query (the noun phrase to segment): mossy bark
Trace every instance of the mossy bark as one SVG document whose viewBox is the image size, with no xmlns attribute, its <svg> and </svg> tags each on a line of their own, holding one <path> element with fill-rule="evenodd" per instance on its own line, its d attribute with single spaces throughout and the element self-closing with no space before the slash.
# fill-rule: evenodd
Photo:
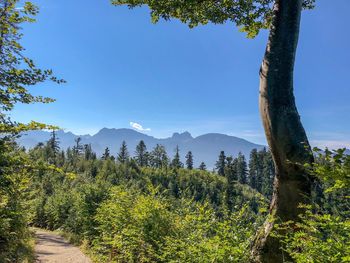
<svg viewBox="0 0 350 263">
<path fill-rule="evenodd" d="M 298 42 L 302 4 L 303 0 L 276 0 L 274 6 L 274 16 L 267 46 L 260 72 L 260 95 L 259 102 L 261 115 L 268 143 L 272 153 L 276 169 L 276 177 L 274 183 L 274 191 L 270 209 L 270 217 L 256 236 L 252 250 L 252 262 L 276 263 L 283 262 L 289 257 L 280 249 L 281 245 L 278 238 L 270 236 L 276 221 L 284 222 L 292 220 L 297 222 L 299 214 L 303 211 L 299 208 L 299 203 L 308 203 L 311 193 L 311 180 L 302 167 L 304 163 L 313 161 L 312 155 L 308 140 L 297 110 L 293 90 L 293 75 L 296 51 Z"/>
</svg>

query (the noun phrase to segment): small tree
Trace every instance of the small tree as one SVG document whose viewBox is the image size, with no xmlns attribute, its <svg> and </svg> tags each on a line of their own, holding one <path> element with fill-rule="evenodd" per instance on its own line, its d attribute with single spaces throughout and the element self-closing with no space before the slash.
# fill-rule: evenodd
<svg viewBox="0 0 350 263">
<path fill-rule="evenodd" d="M 87 160 L 92 160 L 96 159 L 96 153 L 93 152 L 91 144 L 85 144 L 84 147 L 84 159 Z"/>
<path fill-rule="evenodd" d="M 77 157 L 81 155 L 83 151 L 83 145 L 81 143 L 81 137 L 79 137 L 75 139 L 75 146 L 73 147 L 73 151 L 74 153 Z"/>
<path fill-rule="evenodd" d="M 59 142 L 58 138 L 57 138 L 55 130 L 54 129 L 51 133 L 51 137 L 50 138 L 47 142 L 45 149 L 45 159 L 48 163 L 57 165 L 57 158 L 60 151 Z"/>
<path fill-rule="evenodd" d="M 199 166 L 199 170 L 206 171 L 207 169 L 206 164 L 203 162 L 201 162 Z"/>
<path fill-rule="evenodd" d="M 124 164 L 129 161 L 129 155 L 126 142 L 124 141 L 123 141 L 118 154 L 117 159 L 119 163 Z"/>
<path fill-rule="evenodd" d="M 148 166 L 148 161 L 149 154 L 148 154 L 146 145 L 142 139 L 136 147 L 135 156 L 135 158 L 137 165 L 142 166 L 140 167 Z"/>
<path fill-rule="evenodd" d="M 225 152 L 223 151 L 221 151 L 217 162 L 216 163 L 216 169 L 219 175 L 223 176 L 225 175 L 226 159 Z"/>
<path fill-rule="evenodd" d="M 275 169 L 271 154 L 269 151 L 264 151 L 262 163 L 262 175 L 263 173 L 261 188 L 261 193 L 268 198 L 272 198 L 273 188 L 273 182 L 275 175 Z"/>
<path fill-rule="evenodd" d="M 150 160 L 152 167 L 157 168 L 165 168 L 168 166 L 169 160 L 164 146 L 159 144 L 156 145 L 156 146 L 150 154 Z"/>
<path fill-rule="evenodd" d="M 187 169 L 192 170 L 193 168 L 193 163 L 194 163 L 193 159 L 193 155 L 191 151 L 189 151 L 186 156 L 186 165 Z"/>
<path fill-rule="evenodd" d="M 101 159 L 106 160 L 108 160 L 110 157 L 110 151 L 108 147 L 106 147 L 102 156 Z"/>
<path fill-rule="evenodd" d="M 260 189 L 258 185 L 258 179 L 260 170 L 259 169 L 259 161 L 257 149 L 253 149 L 250 154 L 249 165 L 249 184 L 252 188 L 257 190 Z"/>
<path fill-rule="evenodd" d="M 232 156 L 230 156 L 226 158 L 226 160 L 225 175 L 227 179 L 226 200 L 228 210 L 232 212 L 236 195 L 236 191 L 235 187 L 237 182 L 238 177 L 237 172 L 238 161 L 237 157 L 235 160 Z"/>
<path fill-rule="evenodd" d="M 241 184 L 246 184 L 247 182 L 247 172 L 248 174 L 247 168 L 247 164 L 245 158 L 245 156 L 241 153 L 239 153 L 237 158 L 236 165 L 236 169 L 238 180 Z"/>
<path fill-rule="evenodd" d="M 175 150 L 175 155 L 171 163 L 171 166 L 176 169 L 184 167 L 183 166 L 183 164 L 180 159 L 179 149 L 178 145 Z"/>
</svg>

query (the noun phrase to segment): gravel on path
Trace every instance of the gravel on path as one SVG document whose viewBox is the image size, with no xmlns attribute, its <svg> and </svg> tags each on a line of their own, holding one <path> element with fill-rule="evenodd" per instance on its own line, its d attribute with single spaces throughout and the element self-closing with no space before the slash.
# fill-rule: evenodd
<svg viewBox="0 0 350 263">
<path fill-rule="evenodd" d="M 72 245 L 63 238 L 57 234 L 39 229 L 35 229 L 36 242 L 35 247 L 35 254 L 36 262 L 43 263 L 92 263 L 92 261 L 80 251 L 80 249 Z"/>
</svg>

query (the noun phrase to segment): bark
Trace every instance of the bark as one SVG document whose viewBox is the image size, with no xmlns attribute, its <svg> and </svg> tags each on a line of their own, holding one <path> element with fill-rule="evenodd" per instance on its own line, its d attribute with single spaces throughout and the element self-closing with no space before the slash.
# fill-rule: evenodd
<svg viewBox="0 0 350 263">
<path fill-rule="evenodd" d="M 306 134 L 301 122 L 295 103 L 293 91 L 293 75 L 296 51 L 298 42 L 300 22 L 302 7 L 302 0 L 276 0 L 274 6 L 274 15 L 267 46 L 260 72 L 260 95 L 259 99 L 260 111 L 268 143 L 272 153 L 276 169 L 273 198 L 270 207 L 270 216 L 255 239 L 252 250 L 252 262 L 267 262 L 271 263 L 284 262 L 289 257 L 281 251 L 279 240 L 271 236 L 271 232 L 276 221 L 285 222 L 290 220 L 298 221 L 298 215 L 303 211 L 299 207 L 299 203 L 308 203 L 311 193 L 311 180 L 302 167 L 304 163 L 313 161 L 312 155 Z"/>
</svg>

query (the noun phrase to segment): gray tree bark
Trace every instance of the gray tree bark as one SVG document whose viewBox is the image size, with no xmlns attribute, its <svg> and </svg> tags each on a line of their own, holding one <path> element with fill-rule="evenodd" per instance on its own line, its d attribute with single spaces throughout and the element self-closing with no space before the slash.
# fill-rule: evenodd
<svg viewBox="0 0 350 263">
<path fill-rule="evenodd" d="M 311 178 L 307 175 L 302 166 L 306 162 L 314 162 L 310 146 L 296 107 L 293 91 L 293 77 L 295 58 L 299 35 L 300 22 L 303 0 L 276 0 L 274 6 L 274 16 L 267 46 L 260 72 L 260 95 L 259 99 L 260 111 L 268 143 L 272 153 L 276 169 L 276 176 L 274 184 L 274 192 L 270 208 L 270 216 L 255 239 L 252 250 L 252 262 L 276 263 L 283 262 L 288 258 L 280 248 L 280 241 L 270 235 L 275 222 L 298 221 L 298 215 L 303 211 L 299 207 L 299 203 L 308 203 L 311 193 Z"/>
</svg>

